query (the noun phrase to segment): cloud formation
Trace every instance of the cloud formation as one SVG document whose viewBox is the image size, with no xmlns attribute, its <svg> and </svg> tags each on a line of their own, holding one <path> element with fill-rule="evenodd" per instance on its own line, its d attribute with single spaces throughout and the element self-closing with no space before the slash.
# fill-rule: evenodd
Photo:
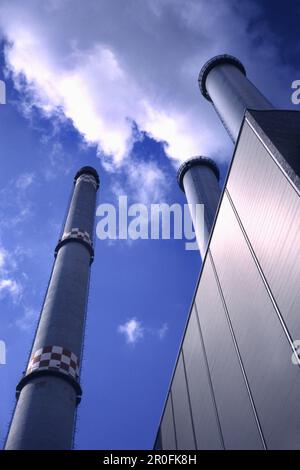
<svg viewBox="0 0 300 470">
<path fill-rule="evenodd" d="M 131 344 L 135 344 L 139 339 L 143 338 L 144 334 L 144 330 L 140 322 L 135 318 L 132 318 L 125 323 L 126 324 L 120 325 L 118 327 L 118 332 L 122 334 L 124 334 L 127 343 Z"/>
<path fill-rule="evenodd" d="M 13 319 L 13 324 L 23 331 L 30 331 L 37 317 L 38 312 L 28 304 L 28 280 L 26 275 L 21 268 L 19 264 L 19 260 L 28 255 L 19 245 L 14 250 L 9 251 L 0 244 L 0 299 L 8 299 L 19 311 L 19 315 Z"/>
<path fill-rule="evenodd" d="M 14 303 L 18 303 L 21 299 L 23 291 L 22 285 L 19 281 L 15 276 L 16 265 L 14 260 L 9 254 L 7 250 L 2 246 L 0 246 L 0 298 L 6 296 L 10 297 Z"/>
<path fill-rule="evenodd" d="M 36 182 L 36 174 L 31 172 L 24 172 L 9 180 L 6 184 L 0 191 L 0 299 L 4 299 L 13 304 L 15 308 L 14 312 L 18 311 L 20 316 L 14 317 L 14 325 L 23 330 L 29 330 L 36 318 L 36 313 L 28 304 L 28 294 L 32 292 L 33 286 L 28 281 L 23 262 L 25 258 L 31 258 L 31 250 L 23 246 L 23 224 L 29 222 L 34 213 L 32 209 L 33 205 L 29 193 Z M 11 248 L 15 236 L 19 241 Z"/>
<path fill-rule="evenodd" d="M 16 319 L 15 323 L 18 328 L 23 331 L 31 331 L 33 325 L 36 321 L 38 316 L 38 312 L 34 309 L 31 307 L 25 306 L 24 308 L 23 315 Z"/>
<path fill-rule="evenodd" d="M 265 24 L 260 21 L 260 10 L 256 2 L 248 2 L 212 0 L 210 2 L 202 0 L 129 0 L 122 2 L 115 0 L 90 0 L 86 2 L 79 0 L 27 0 L 2 0 L 0 10 L 0 28 L 9 42 L 5 54 L 8 69 L 12 76 L 16 87 L 21 91 L 29 106 L 37 106 L 46 116 L 70 119 L 88 145 L 96 145 L 99 156 L 109 163 L 108 169 L 119 167 L 132 148 L 135 138 L 132 128 L 133 121 L 156 140 L 164 142 L 166 154 L 178 162 L 198 153 L 205 154 L 221 160 L 225 159 L 231 145 L 209 105 L 200 95 L 197 84 L 199 70 L 205 61 L 214 55 L 225 52 L 237 55 L 256 77 L 258 85 L 266 85 L 266 77 L 272 77 L 272 95 L 276 96 L 279 85 L 283 80 L 285 67 L 281 66 L 276 76 L 272 73 L 279 60 L 276 42 Z"/>
<path fill-rule="evenodd" d="M 111 188 L 113 192 L 117 197 L 130 194 L 132 201 L 147 205 L 157 203 L 163 200 L 170 185 L 169 177 L 154 159 L 145 160 L 138 158 L 133 159 L 126 159 L 122 166 L 122 178 L 118 178 L 119 174 L 115 172 L 115 180 Z"/>
<path fill-rule="evenodd" d="M 161 328 L 159 328 L 157 332 L 159 339 L 163 339 L 165 336 L 168 330 L 168 325 L 165 323 L 164 323 Z"/>
<path fill-rule="evenodd" d="M 0 294 L 5 292 L 9 293 L 14 300 L 18 299 L 20 296 L 22 292 L 22 288 L 20 284 L 16 281 L 13 279 L 7 279 L 3 278 L 5 279 L 0 279 Z"/>
<path fill-rule="evenodd" d="M 0 235 L 4 229 L 14 229 L 32 217 L 34 212 L 33 210 L 34 204 L 32 200 L 28 196 L 28 192 L 35 181 L 35 174 L 25 172 L 8 181 L 6 185 L 0 189 Z"/>
<path fill-rule="evenodd" d="M 15 183 L 16 189 L 19 190 L 24 190 L 26 189 L 33 184 L 34 178 L 35 180 L 35 175 L 32 173 L 22 173 L 17 179 Z"/>
<path fill-rule="evenodd" d="M 147 327 L 143 325 L 141 321 L 140 321 L 135 317 L 133 317 L 124 323 L 118 326 L 118 332 L 124 335 L 128 344 L 134 344 L 138 341 L 145 337 L 145 335 L 149 334 L 156 337 L 160 340 L 164 339 L 168 330 L 168 326 L 165 322 L 160 328 L 156 329 Z"/>
</svg>

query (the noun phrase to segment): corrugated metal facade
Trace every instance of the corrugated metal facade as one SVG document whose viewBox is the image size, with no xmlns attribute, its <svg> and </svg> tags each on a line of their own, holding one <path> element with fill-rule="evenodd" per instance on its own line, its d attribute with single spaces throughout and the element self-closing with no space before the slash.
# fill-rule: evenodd
<svg viewBox="0 0 300 470">
<path fill-rule="evenodd" d="M 300 371 L 292 343 L 300 338 L 300 189 L 298 168 L 294 157 L 295 149 L 300 143 L 300 113 L 285 111 L 247 111 L 239 138 L 194 299 L 155 445 L 157 449 L 300 449 Z M 276 142 L 273 121 L 281 130 L 280 139 Z"/>
</svg>

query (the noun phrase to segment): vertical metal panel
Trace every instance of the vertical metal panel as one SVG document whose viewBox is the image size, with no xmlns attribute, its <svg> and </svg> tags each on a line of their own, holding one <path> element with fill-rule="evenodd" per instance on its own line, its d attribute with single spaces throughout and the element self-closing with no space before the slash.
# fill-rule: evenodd
<svg viewBox="0 0 300 470">
<path fill-rule="evenodd" d="M 165 409 L 160 428 L 161 438 L 162 449 L 167 450 L 176 450 L 176 441 L 174 423 L 173 415 L 172 404 L 171 392 L 170 391 L 167 401 Z"/>
<path fill-rule="evenodd" d="M 183 345 L 183 352 L 185 364 L 189 394 L 195 432 L 197 448 L 201 450 L 222 449 L 222 441 L 218 424 L 217 413 L 214 402 L 210 382 L 209 372 L 205 360 L 205 354 L 201 342 L 201 338 L 196 315 L 195 309 L 192 310 Z"/>
<path fill-rule="evenodd" d="M 228 183 L 228 190 L 247 233 L 253 248 L 283 317 L 294 339 L 300 339 L 300 319 L 299 315 L 300 295 L 299 283 L 300 275 L 300 198 L 252 130 L 246 122 L 239 142 Z"/>
<path fill-rule="evenodd" d="M 196 449 L 191 415 L 188 394 L 183 361 L 182 354 L 180 354 L 172 384 L 172 392 L 174 412 L 174 417 L 178 449 Z"/>
<path fill-rule="evenodd" d="M 300 414 L 300 408 L 298 402 L 300 394 L 300 377 L 299 368 L 293 364 L 291 360 L 292 350 L 282 328 L 278 317 L 236 218 L 226 195 L 224 196 L 210 248 L 221 285 L 226 304 L 237 341 L 264 436 L 268 448 L 276 449 L 285 448 L 300 448 L 299 432 Z"/>
<path fill-rule="evenodd" d="M 210 259 L 208 256 L 205 262 L 196 298 L 196 303 L 210 370 L 225 445 L 226 449 L 262 449 L 262 443 L 240 365 L 236 352 L 213 270 Z"/>
</svg>

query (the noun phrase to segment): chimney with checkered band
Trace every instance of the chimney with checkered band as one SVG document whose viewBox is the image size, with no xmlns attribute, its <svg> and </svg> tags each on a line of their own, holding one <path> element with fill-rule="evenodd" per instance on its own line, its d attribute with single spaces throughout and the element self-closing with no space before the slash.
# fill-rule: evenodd
<svg viewBox="0 0 300 470">
<path fill-rule="evenodd" d="M 76 409 L 82 394 L 79 378 L 80 365 L 83 343 L 90 268 L 94 256 L 93 237 L 97 190 L 99 186 L 99 176 L 93 167 L 83 167 L 75 176 L 74 189 L 62 236 L 55 249 L 55 261 L 43 306 L 27 369 L 17 387 L 17 401 L 6 442 L 5 449 L 25 450 L 30 449 L 72 449 Z"/>
</svg>

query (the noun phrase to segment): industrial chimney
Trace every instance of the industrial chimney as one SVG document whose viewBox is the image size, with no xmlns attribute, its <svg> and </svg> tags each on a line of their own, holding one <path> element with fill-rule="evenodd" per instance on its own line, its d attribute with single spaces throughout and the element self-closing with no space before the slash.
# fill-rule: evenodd
<svg viewBox="0 0 300 470">
<path fill-rule="evenodd" d="M 93 242 L 93 234 L 97 192 L 99 185 L 99 178 L 95 169 L 87 166 L 77 172 L 74 182 L 74 189 L 63 232 L 55 250 L 55 260 L 26 372 L 17 387 L 17 402 L 6 442 L 5 449 L 21 450 L 68 449 L 72 448 L 76 408 L 82 394 L 79 381 L 80 365 L 83 343 L 90 269 L 94 257 Z"/>
<path fill-rule="evenodd" d="M 241 62 L 236 58 L 230 55 L 225 54 L 214 57 L 207 62 L 202 68 L 199 75 L 199 85 L 202 95 L 208 100 L 212 102 L 224 126 L 228 132 L 234 143 L 236 142 L 243 119 L 246 108 L 258 110 L 273 109 L 273 106 L 247 78 L 245 69 Z"/>
<path fill-rule="evenodd" d="M 189 205 L 190 211 L 202 260 L 204 259 L 211 231 L 219 202 L 221 193 L 219 185 L 219 171 L 217 166 L 213 160 L 205 157 L 198 156 L 190 159 L 183 163 L 178 170 L 177 177 L 178 183 L 180 187 L 185 193 Z M 202 204 L 204 207 L 204 227 L 197 216 L 197 204 Z"/>
</svg>

